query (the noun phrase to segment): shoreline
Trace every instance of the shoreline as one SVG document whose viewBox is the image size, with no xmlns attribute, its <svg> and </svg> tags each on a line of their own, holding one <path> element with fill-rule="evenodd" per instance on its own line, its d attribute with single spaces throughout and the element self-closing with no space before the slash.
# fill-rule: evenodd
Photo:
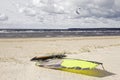
<svg viewBox="0 0 120 80">
<path fill-rule="evenodd" d="M 0 38 L 40 38 L 38 37 L 42 38 L 47 37 L 45 38 L 58 37 L 81 37 L 88 36 L 86 37 L 93 36 L 120 36 L 120 28 L 69 28 L 67 29 L 0 29 Z"/>
</svg>

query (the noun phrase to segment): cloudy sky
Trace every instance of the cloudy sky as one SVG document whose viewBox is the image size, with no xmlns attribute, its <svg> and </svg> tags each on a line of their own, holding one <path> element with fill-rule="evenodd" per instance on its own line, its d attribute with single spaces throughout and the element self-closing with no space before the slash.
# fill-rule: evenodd
<svg viewBox="0 0 120 80">
<path fill-rule="evenodd" d="M 110 27 L 114 27 L 112 28 L 119 27 L 120 29 L 120 0 L 0 0 L 0 28 L 72 28 L 87 28 Z"/>
</svg>

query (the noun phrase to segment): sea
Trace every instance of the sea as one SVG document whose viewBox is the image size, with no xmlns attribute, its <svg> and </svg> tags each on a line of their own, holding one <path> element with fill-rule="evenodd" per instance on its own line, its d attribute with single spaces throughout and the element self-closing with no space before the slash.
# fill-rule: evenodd
<svg viewBox="0 0 120 80">
<path fill-rule="evenodd" d="M 32 38 L 47 37 L 77 37 L 92 36 L 120 36 L 120 28 L 69 28 L 67 29 L 0 29 L 0 38 Z"/>
</svg>

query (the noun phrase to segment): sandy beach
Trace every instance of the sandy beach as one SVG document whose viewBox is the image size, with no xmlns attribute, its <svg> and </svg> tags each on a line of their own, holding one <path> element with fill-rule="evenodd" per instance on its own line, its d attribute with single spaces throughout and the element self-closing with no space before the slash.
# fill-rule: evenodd
<svg viewBox="0 0 120 80">
<path fill-rule="evenodd" d="M 99 37 L 71 37 L 51 38 L 18 38 L 4 39 L 0 39 L 0 80 L 120 80 L 120 36 L 101 36 Z M 103 70 L 101 66 L 98 66 L 96 70 L 100 75 L 87 75 L 79 73 L 75 73 L 71 72 L 56 70 L 43 68 L 35 66 L 35 63 L 30 61 L 30 59 L 36 56 L 41 56 L 46 55 L 57 54 L 60 53 L 67 53 L 68 56 L 66 57 L 70 58 L 81 59 L 95 61 L 102 62 L 105 68 L 105 70 Z"/>
</svg>

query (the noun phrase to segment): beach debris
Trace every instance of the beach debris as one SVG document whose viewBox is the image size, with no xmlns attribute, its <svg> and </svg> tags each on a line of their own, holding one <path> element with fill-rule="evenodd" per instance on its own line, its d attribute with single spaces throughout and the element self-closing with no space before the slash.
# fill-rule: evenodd
<svg viewBox="0 0 120 80">
<path fill-rule="evenodd" d="M 45 56 L 39 57 L 35 57 L 31 59 L 31 61 L 35 61 L 37 66 L 48 68 L 53 69 L 67 69 L 82 70 L 88 70 L 95 69 L 98 65 L 102 65 L 102 67 L 104 70 L 103 63 L 98 62 L 94 61 L 91 61 L 78 59 L 64 58 L 67 56 L 64 54 L 59 54 L 57 55 Z"/>
<path fill-rule="evenodd" d="M 39 60 L 44 61 L 50 59 L 61 59 L 67 56 L 64 54 L 58 54 L 56 55 L 45 56 L 39 57 L 35 57 L 30 60 L 33 61 L 41 61 Z"/>
</svg>

